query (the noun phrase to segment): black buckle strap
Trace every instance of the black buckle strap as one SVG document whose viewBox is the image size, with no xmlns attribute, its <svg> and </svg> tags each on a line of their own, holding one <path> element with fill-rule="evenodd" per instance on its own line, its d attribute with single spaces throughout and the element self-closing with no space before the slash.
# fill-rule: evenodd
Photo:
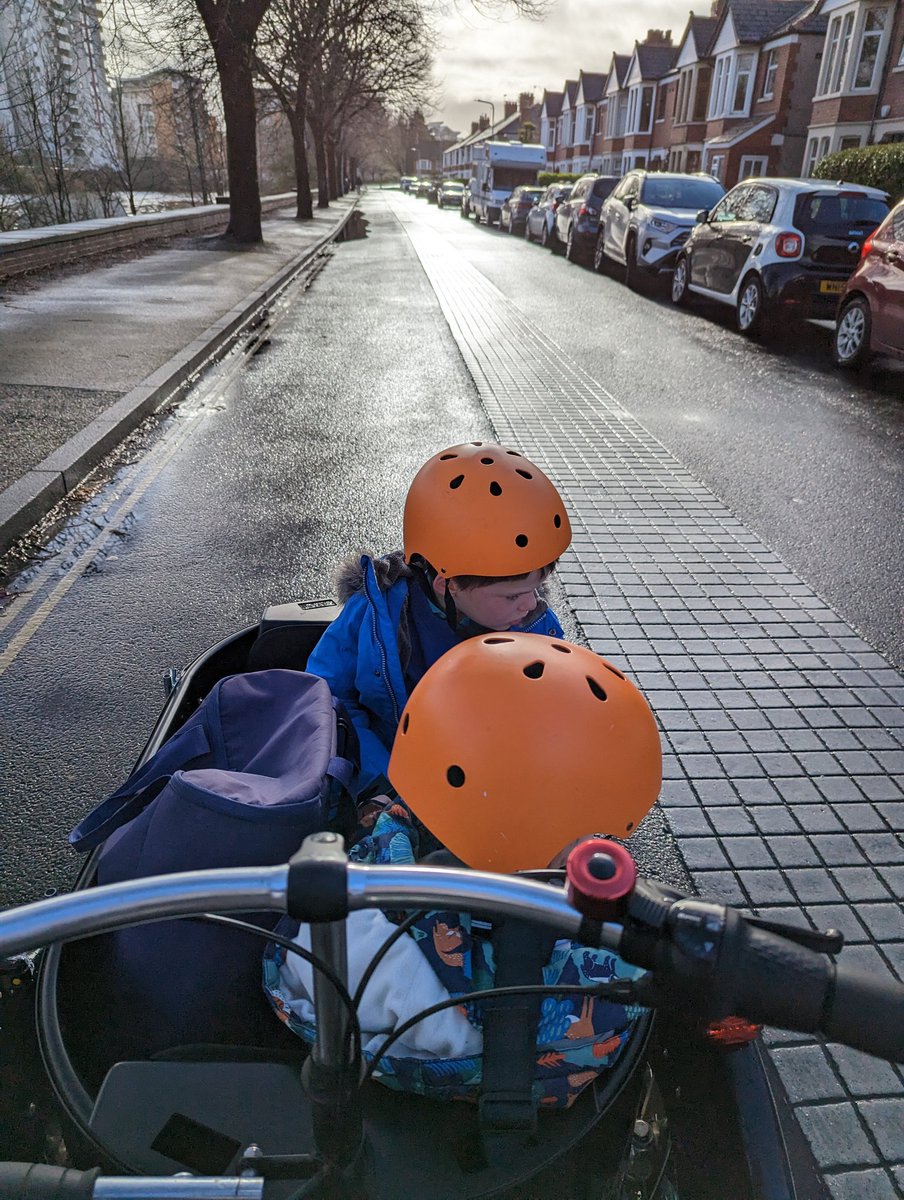
<svg viewBox="0 0 904 1200">
<path fill-rule="evenodd" d="M 483 1027 L 484 1039 L 482 1084 L 478 1110 L 481 1131 L 483 1135 L 518 1131 L 532 1132 L 536 1127 L 537 1107 L 534 1092 L 537 1053 L 536 1040 L 540 1009 L 540 996 L 522 996 L 494 997 L 483 1004 Z M 528 922 L 510 919 L 493 931 L 496 968 L 495 986 L 500 987 L 543 984 L 542 970 L 548 960 L 556 940 L 555 934 Z"/>
</svg>

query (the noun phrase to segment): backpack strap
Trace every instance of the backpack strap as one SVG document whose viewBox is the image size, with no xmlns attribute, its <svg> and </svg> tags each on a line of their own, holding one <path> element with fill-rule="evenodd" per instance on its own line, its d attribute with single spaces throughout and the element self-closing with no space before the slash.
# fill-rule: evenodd
<svg viewBox="0 0 904 1200">
<path fill-rule="evenodd" d="M 189 762 L 210 752 L 210 741 L 204 724 L 199 721 L 184 726 L 147 762 L 130 776 L 123 785 L 88 814 L 69 834 L 68 842 L 78 853 L 92 850 L 108 838 L 114 831 L 139 814 L 153 799 L 176 771 L 185 767 Z"/>
<path fill-rule="evenodd" d="M 493 1135 L 516 1131 L 531 1131 L 536 1128 L 537 1109 L 534 1093 L 537 1053 L 537 1033 L 542 997 L 534 995 L 497 997 L 483 1002 L 482 1013 L 484 1039 L 482 1083 L 478 1109 L 480 1127 L 486 1150 Z M 555 933 L 533 923 L 510 918 L 495 928 L 493 938 L 496 968 L 495 987 L 542 984 L 542 970 L 548 961 L 556 940 Z"/>
</svg>

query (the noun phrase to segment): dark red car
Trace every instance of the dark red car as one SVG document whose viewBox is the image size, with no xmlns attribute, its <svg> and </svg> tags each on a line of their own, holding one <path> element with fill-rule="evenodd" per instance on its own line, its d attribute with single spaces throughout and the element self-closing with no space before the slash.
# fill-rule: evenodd
<svg viewBox="0 0 904 1200">
<path fill-rule="evenodd" d="M 883 354 L 904 360 L 904 201 L 900 201 L 891 211 L 883 222 L 864 243 L 859 264 L 847 282 L 839 306 L 833 343 L 833 358 L 838 367 L 861 367 L 874 354 Z"/>
</svg>

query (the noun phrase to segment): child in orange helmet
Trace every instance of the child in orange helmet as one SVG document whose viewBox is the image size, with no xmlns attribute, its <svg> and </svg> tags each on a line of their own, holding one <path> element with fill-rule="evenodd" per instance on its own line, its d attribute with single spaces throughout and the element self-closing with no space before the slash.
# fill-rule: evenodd
<svg viewBox="0 0 904 1200">
<path fill-rule="evenodd" d="M 342 566 L 336 582 L 344 607 L 310 656 L 306 669 L 327 679 L 335 696 L 343 702 L 358 732 L 361 749 L 358 800 L 391 792 L 386 776 L 390 750 L 402 710 L 416 682 L 445 652 L 467 638 L 490 631 L 514 630 L 563 637 L 561 625 L 538 591 L 571 541 L 570 524 L 559 492 L 542 471 L 516 451 L 497 444 L 476 442 L 449 448 L 431 457 L 418 472 L 407 494 L 403 520 L 404 549 L 376 559 L 365 555 Z"/>
</svg>

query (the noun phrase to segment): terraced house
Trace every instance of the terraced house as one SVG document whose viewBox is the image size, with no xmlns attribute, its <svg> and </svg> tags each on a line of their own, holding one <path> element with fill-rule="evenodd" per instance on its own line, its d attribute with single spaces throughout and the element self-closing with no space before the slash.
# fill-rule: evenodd
<svg viewBox="0 0 904 1200">
<path fill-rule="evenodd" d="M 680 41 L 673 47 L 670 31 L 651 30 L 630 54 L 612 53 L 603 76 L 584 70 L 560 92 L 545 92 L 541 138 L 548 149 L 550 167 L 562 171 L 592 170 L 615 175 L 635 167 L 711 173 L 728 188 L 743 177 L 763 175 L 798 176 L 811 174 L 818 160 L 836 150 L 878 142 L 904 140 L 904 5 L 894 0 L 715 0 L 708 15 L 691 14 Z"/>
</svg>

